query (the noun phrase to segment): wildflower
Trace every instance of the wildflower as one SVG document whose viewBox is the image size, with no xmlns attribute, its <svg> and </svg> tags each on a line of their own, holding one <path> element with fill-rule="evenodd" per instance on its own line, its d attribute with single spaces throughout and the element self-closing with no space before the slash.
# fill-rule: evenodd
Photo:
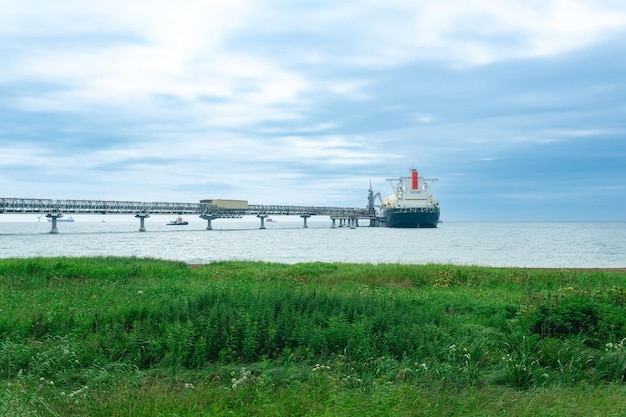
<svg viewBox="0 0 626 417">
<path fill-rule="evenodd" d="M 252 375 L 251 371 L 245 369 L 247 368 L 243 367 L 242 367 L 240 371 L 240 377 L 239 379 L 235 378 L 232 378 L 231 383 L 232 381 L 232 388 L 235 389 L 239 386 L 249 381 L 251 382 L 255 379 Z M 234 372 L 232 372 L 231 375 L 234 375 Z"/>
<path fill-rule="evenodd" d="M 143 295 L 143 291 L 142 290 L 138 290 L 137 293 L 137 295 Z"/>
<path fill-rule="evenodd" d="M 618 343 L 612 343 L 610 342 L 605 344 L 605 351 L 608 351 L 606 352 L 613 350 L 623 349 L 626 341 L 626 338 L 624 338 Z"/>
<path fill-rule="evenodd" d="M 188 389 L 192 389 L 194 388 L 193 384 L 189 383 L 185 383 L 185 388 Z"/>
<path fill-rule="evenodd" d="M 84 391 L 88 389 L 88 386 L 85 386 L 69 394 L 70 399 L 71 398 L 76 396 Z"/>
<path fill-rule="evenodd" d="M 312 372 L 322 371 L 326 370 L 330 370 L 330 366 L 326 365 L 326 366 L 318 364 L 317 364 L 312 368 Z"/>
</svg>

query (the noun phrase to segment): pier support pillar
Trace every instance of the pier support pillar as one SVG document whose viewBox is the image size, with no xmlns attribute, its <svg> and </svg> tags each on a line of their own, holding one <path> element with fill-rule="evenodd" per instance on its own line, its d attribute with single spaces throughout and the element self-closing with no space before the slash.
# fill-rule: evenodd
<svg viewBox="0 0 626 417">
<path fill-rule="evenodd" d="M 350 229 L 355 229 L 357 225 L 357 219 L 355 218 L 350 218 L 349 221 Z"/>
<path fill-rule="evenodd" d="M 332 226 L 330 227 L 335 228 L 336 228 L 336 219 L 334 218 L 330 219 L 332 220 Z"/>
<path fill-rule="evenodd" d="M 46 214 L 46 217 L 51 219 L 52 226 L 50 232 L 48 233 L 53 234 L 58 234 L 59 232 L 57 226 L 57 219 L 63 216 L 61 213 L 50 213 Z"/>
<path fill-rule="evenodd" d="M 268 216 L 264 214 L 260 214 L 255 217 L 260 218 L 260 228 L 258 229 L 266 229 L 265 224 L 265 218 Z"/>
<path fill-rule="evenodd" d="M 205 215 L 201 215 L 200 218 L 206 220 L 207 222 L 207 226 L 206 230 L 213 230 L 211 222 L 215 219 L 219 217 L 215 216 Z"/>
<path fill-rule="evenodd" d="M 145 219 L 151 216 L 147 213 L 138 213 L 134 216 L 137 218 L 139 218 L 140 222 L 140 227 L 138 231 L 140 232 L 144 232 L 146 231 L 145 224 Z"/>
<path fill-rule="evenodd" d="M 308 228 L 307 221 L 307 219 L 311 217 L 312 216 L 308 214 L 305 214 L 300 216 L 302 219 L 303 217 L 304 225 L 303 223 L 303 228 Z"/>
</svg>

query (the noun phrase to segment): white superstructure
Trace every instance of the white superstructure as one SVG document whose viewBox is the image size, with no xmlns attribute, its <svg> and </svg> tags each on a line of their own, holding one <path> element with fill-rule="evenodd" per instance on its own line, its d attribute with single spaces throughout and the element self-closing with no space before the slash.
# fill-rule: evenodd
<svg viewBox="0 0 626 417">
<path fill-rule="evenodd" d="M 435 181 L 438 179 L 428 179 L 421 177 L 416 169 L 410 169 L 411 176 L 405 177 L 401 177 L 397 179 L 387 179 L 390 183 L 392 187 L 393 193 L 382 201 L 380 208 L 433 208 L 437 203 L 433 202 L 433 199 L 428 181 Z"/>
</svg>

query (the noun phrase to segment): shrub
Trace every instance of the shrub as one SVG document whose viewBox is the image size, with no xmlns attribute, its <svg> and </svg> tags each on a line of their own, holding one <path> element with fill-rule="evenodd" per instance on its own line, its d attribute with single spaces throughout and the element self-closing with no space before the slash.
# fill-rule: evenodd
<svg viewBox="0 0 626 417">
<path fill-rule="evenodd" d="M 574 335 L 590 335 L 597 336 L 598 323 L 601 321 L 600 307 L 597 303 L 591 300 L 575 298 L 563 302 L 554 306 L 544 305 L 540 306 L 531 318 L 531 332 L 542 337 L 564 337 Z"/>
</svg>

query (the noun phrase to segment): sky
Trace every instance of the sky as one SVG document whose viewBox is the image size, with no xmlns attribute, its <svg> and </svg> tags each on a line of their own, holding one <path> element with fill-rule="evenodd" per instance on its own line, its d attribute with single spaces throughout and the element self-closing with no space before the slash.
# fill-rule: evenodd
<svg viewBox="0 0 626 417">
<path fill-rule="evenodd" d="M 24 198 L 185 202 L 214 198 L 249 200 L 249 204 L 268 204 L 365 207 L 370 183 L 384 197 L 392 193 L 388 179 L 406 176 L 413 167 L 432 179 L 433 198 L 440 202 L 442 221 L 626 221 L 626 2 L 619 0 L 352 0 L 104 1 L 62 0 L 0 0 L 0 198 Z"/>
</svg>

